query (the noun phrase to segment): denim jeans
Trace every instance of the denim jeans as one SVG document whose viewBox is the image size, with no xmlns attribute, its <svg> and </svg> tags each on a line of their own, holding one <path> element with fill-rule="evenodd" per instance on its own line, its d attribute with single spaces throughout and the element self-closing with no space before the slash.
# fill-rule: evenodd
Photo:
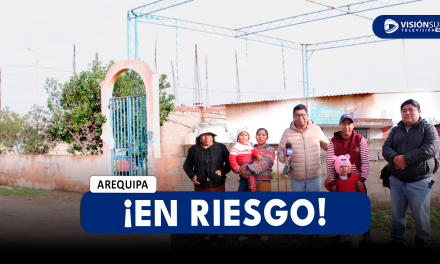
<svg viewBox="0 0 440 264">
<path fill-rule="evenodd" d="M 420 247 L 427 247 L 431 244 L 430 233 L 430 198 L 431 190 L 428 186 L 432 178 L 430 177 L 415 182 L 407 183 L 403 182 L 392 176 L 390 176 L 391 208 L 392 206 L 392 227 L 391 236 L 397 243 L 406 244 L 405 232 L 407 219 L 406 216 L 406 212 L 409 204 L 415 220 L 416 228 L 415 243 Z"/>
<path fill-rule="evenodd" d="M 244 179 L 240 174 L 239 179 L 239 185 L 238 192 L 247 192 L 249 187 L 249 177 L 248 179 Z M 252 163 L 246 162 L 238 164 L 241 166 L 244 165 L 249 165 Z M 249 175 L 253 174 L 252 173 L 249 169 L 246 169 L 246 173 Z"/>
<path fill-rule="evenodd" d="M 293 192 L 320 192 L 321 188 L 321 177 L 318 177 L 314 179 L 308 179 L 301 181 L 297 181 L 290 178 L 290 182 L 291 186 Z"/>
</svg>

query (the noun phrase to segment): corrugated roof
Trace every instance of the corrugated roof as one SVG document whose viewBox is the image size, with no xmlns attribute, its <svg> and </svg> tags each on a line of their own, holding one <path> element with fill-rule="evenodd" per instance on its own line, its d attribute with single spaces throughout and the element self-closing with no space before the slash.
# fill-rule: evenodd
<svg viewBox="0 0 440 264">
<path fill-rule="evenodd" d="M 241 104 L 254 103 L 263 102 L 282 101 L 296 99 L 305 99 L 305 97 L 292 97 L 290 98 L 278 99 L 268 100 L 250 101 L 238 103 L 230 102 L 232 103 L 219 104 L 215 106 L 223 106 L 228 105 Z M 341 94 L 327 95 L 311 96 L 307 98 L 313 98 L 332 97 L 348 95 L 362 95 L 375 94 L 373 93 L 348 93 L 344 94 Z"/>
</svg>

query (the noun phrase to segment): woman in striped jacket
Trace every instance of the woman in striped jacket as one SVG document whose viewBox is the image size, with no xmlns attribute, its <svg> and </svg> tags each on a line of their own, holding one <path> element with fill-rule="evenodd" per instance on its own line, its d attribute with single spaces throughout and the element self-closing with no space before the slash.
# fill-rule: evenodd
<svg viewBox="0 0 440 264">
<path fill-rule="evenodd" d="M 275 149 L 269 146 L 266 142 L 268 139 L 268 132 L 265 128 L 261 128 L 257 130 L 256 137 L 257 145 L 254 146 L 259 152 L 262 155 L 263 159 L 262 161 L 258 161 L 257 157 L 253 157 L 252 160 L 253 162 L 249 165 L 245 165 L 240 167 L 241 176 L 245 178 L 248 176 L 244 170 L 248 169 L 254 174 L 257 181 L 257 185 L 256 187 L 258 192 L 271 192 L 272 168 L 274 164 L 275 153 Z M 243 241 L 254 235 L 243 235 L 239 237 L 239 241 Z M 261 241 L 268 241 L 268 235 L 258 235 Z"/>
</svg>

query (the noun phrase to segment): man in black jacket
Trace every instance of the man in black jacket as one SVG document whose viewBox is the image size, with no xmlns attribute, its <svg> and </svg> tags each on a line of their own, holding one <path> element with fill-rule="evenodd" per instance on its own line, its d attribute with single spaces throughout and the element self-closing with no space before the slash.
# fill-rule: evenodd
<svg viewBox="0 0 440 264">
<path fill-rule="evenodd" d="M 392 129 L 383 146 L 383 156 L 389 164 L 391 201 L 392 213 L 392 220 L 391 241 L 387 243 L 387 247 L 401 247 L 405 245 L 406 212 L 409 204 L 411 208 L 415 221 L 416 227 L 416 234 L 415 241 L 418 247 L 423 248 L 428 248 L 431 242 L 430 237 L 430 199 L 431 189 L 429 186 L 434 171 L 435 163 L 435 156 L 439 149 L 439 140 L 437 132 L 432 124 L 428 124 L 426 120 L 420 117 L 421 112 L 419 103 L 412 99 L 404 102 L 401 106 L 401 115 L 402 119 L 397 126 Z"/>
</svg>

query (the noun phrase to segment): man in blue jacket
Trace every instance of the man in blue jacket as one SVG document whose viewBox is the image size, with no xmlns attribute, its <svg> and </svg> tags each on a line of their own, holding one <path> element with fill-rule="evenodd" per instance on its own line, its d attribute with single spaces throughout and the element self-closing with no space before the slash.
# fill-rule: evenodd
<svg viewBox="0 0 440 264">
<path fill-rule="evenodd" d="M 416 233 L 415 242 L 419 248 L 428 248 L 431 242 L 430 235 L 430 200 L 431 188 L 430 184 L 436 163 L 435 156 L 439 149 L 439 140 L 437 132 L 434 126 L 419 116 L 421 112 L 419 103 L 412 99 L 404 102 L 401 106 L 401 115 L 402 119 L 397 126 L 392 129 L 383 146 L 383 156 L 389 164 L 388 170 L 391 174 L 390 179 L 390 185 L 392 216 L 392 225 L 391 236 L 392 240 L 386 244 L 387 247 L 394 248 L 405 246 L 406 240 L 405 235 L 406 221 L 406 212 L 409 204 L 411 208 L 415 221 L 416 227 Z"/>
</svg>

